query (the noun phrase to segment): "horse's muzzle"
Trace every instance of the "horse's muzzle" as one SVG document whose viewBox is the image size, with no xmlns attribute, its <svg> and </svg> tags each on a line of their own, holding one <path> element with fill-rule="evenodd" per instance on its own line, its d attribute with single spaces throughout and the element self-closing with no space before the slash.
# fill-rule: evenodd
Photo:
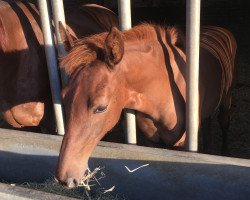
<svg viewBox="0 0 250 200">
<path fill-rule="evenodd" d="M 66 178 L 65 180 L 61 180 L 55 177 L 54 178 L 54 179 L 56 182 L 61 184 L 65 186 L 70 189 L 73 188 L 77 187 L 79 184 L 80 183 L 76 180 L 78 179 L 72 178 Z"/>
</svg>

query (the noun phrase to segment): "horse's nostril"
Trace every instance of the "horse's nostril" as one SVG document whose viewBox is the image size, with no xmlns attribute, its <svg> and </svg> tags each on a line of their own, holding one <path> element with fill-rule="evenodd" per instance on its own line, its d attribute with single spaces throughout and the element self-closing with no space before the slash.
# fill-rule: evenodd
<svg viewBox="0 0 250 200">
<path fill-rule="evenodd" d="M 78 181 L 77 180 L 72 178 L 68 178 L 66 182 L 66 186 L 70 188 L 73 188 L 78 186 Z"/>
</svg>

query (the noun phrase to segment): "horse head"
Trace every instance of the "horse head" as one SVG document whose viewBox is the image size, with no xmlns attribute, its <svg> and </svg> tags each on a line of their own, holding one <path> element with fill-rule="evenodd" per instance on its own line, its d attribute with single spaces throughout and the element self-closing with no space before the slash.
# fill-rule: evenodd
<svg viewBox="0 0 250 200">
<path fill-rule="evenodd" d="M 61 67 L 64 68 L 69 77 L 68 83 L 62 91 L 62 95 L 66 112 L 66 132 L 62 144 L 59 159 L 57 173 L 57 178 L 63 183 L 70 187 L 78 184 L 86 169 L 89 157 L 91 153 L 97 144 L 106 133 L 115 126 L 119 119 L 121 113 L 124 108 L 132 109 L 137 111 L 137 124 L 147 138 L 156 144 L 163 141 L 167 146 L 171 147 L 179 141 L 184 133 L 184 111 L 185 81 L 179 67 L 185 67 L 185 62 L 176 62 L 174 51 L 178 59 L 182 61 L 185 56 L 181 50 L 177 47 L 178 39 L 177 31 L 173 28 L 164 29 L 158 26 L 147 24 L 143 24 L 123 33 L 114 27 L 108 32 L 76 40 L 72 39 L 65 29 L 61 25 L 61 36 L 69 53 L 61 59 Z"/>
<path fill-rule="evenodd" d="M 70 52 L 61 61 L 61 65 L 65 70 L 69 77 L 69 81 L 62 91 L 62 95 L 65 108 L 66 118 L 66 132 L 61 147 L 58 165 L 57 176 L 58 180 L 69 187 L 77 186 L 84 173 L 87 168 L 88 158 L 97 144 L 106 133 L 115 126 L 119 119 L 122 110 L 126 104 L 126 96 L 124 80 L 119 70 L 124 51 L 124 43 L 120 32 L 114 27 L 109 33 L 105 33 L 74 41 L 61 25 L 61 33 L 66 49 Z"/>
</svg>

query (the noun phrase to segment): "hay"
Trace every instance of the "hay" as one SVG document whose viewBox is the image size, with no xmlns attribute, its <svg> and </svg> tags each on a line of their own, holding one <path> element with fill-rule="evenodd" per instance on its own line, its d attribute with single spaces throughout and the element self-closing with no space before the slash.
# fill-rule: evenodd
<svg viewBox="0 0 250 200">
<path fill-rule="evenodd" d="M 126 166 L 125 167 L 129 173 L 132 173 L 144 167 L 149 166 L 149 164 L 145 164 L 143 165 L 142 165 L 132 170 L 130 169 Z"/>
<path fill-rule="evenodd" d="M 93 190 L 89 191 L 89 192 L 82 187 L 75 188 L 73 189 L 69 189 L 60 185 L 60 184 L 51 179 L 47 180 L 43 183 L 40 184 L 36 183 L 24 183 L 18 186 L 20 186 L 46 192 L 60 195 L 65 196 L 76 198 L 84 200 L 125 200 L 126 198 L 122 196 L 116 194 L 108 193 L 103 194 L 103 189 L 98 189 L 94 191 Z"/>
<path fill-rule="evenodd" d="M 104 168 L 99 167 L 92 171 L 92 172 L 88 169 L 86 173 L 80 183 L 79 187 L 70 189 L 65 187 L 61 185 L 56 181 L 52 178 L 48 180 L 41 184 L 33 183 L 24 183 L 20 185 L 20 186 L 33 189 L 56 194 L 75 198 L 87 200 L 123 200 L 127 199 L 123 196 L 118 195 L 113 193 L 115 186 L 110 187 L 112 188 L 106 189 L 102 188 L 100 183 L 99 180 L 105 178 L 106 176 L 104 172 L 102 171 Z M 100 187 L 92 191 L 91 188 L 93 186 L 97 184 Z M 99 177 L 96 176 L 99 174 Z"/>
<path fill-rule="evenodd" d="M 88 197 L 88 200 L 92 200 L 91 196 L 90 196 L 88 191 L 90 191 L 92 186 L 95 186 L 95 184 L 90 185 L 90 182 L 96 182 L 100 187 L 101 185 L 99 181 L 99 180 L 104 178 L 107 176 L 103 173 L 105 172 L 100 171 L 104 168 L 99 167 L 95 168 L 93 172 L 92 172 L 88 167 L 86 173 L 84 175 L 84 179 L 83 177 L 79 185 L 81 188 L 81 186 L 84 187 L 86 196 Z M 105 191 L 102 192 L 100 193 L 105 194 L 111 192 L 115 189 L 115 186 L 112 186 L 111 188 L 104 190 L 106 189 L 100 188 Z M 101 175 L 98 179 L 96 176 L 99 171 Z M 99 196 L 98 200 L 101 198 Z"/>
<path fill-rule="evenodd" d="M 87 170 L 84 176 L 85 177 L 81 179 L 79 186 L 82 186 L 86 189 L 84 190 L 88 190 L 89 191 L 91 186 L 95 186 L 93 185 L 88 184 L 92 181 L 90 180 L 95 180 L 98 184 L 100 187 L 101 185 L 98 180 L 95 176 L 101 169 L 100 167 L 97 168 L 93 170 L 95 171 L 91 172 L 89 168 Z M 104 175 L 105 177 L 105 174 Z"/>
</svg>

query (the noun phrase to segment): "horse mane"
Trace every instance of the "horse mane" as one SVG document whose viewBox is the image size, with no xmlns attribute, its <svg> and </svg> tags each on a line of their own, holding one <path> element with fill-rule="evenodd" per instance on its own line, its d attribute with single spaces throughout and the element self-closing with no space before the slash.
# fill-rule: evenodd
<svg viewBox="0 0 250 200">
<path fill-rule="evenodd" d="M 148 41 L 157 40 L 158 40 L 158 37 L 157 35 L 159 32 L 162 38 L 167 37 L 171 44 L 175 45 L 181 34 L 180 34 L 178 29 L 176 27 L 170 26 L 165 27 L 163 26 L 147 23 L 143 23 L 123 33 L 123 39 L 126 41 L 131 41 L 135 42 L 136 41 L 140 42 L 144 40 Z"/>
<path fill-rule="evenodd" d="M 109 32 L 98 34 L 76 40 L 73 47 L 70 51 L 65 57 L 61 58 L 60 66 L 65 69 L 65 70 L 68 75 L 72 74 L 77 68 L 89 65 L 93 62 L 98 58 L 99 60 L 104 61 L 104 43 L 107 36 Z M 122 37 L 125 42 L 137 42 L 141 44 L 143 42 L 154 41 L 158 41 L 158 34 L 160 34 L 163 40 L 168 39 L 172 45 L 176 45 L 178 41 L 178 43 L 184 43 L 181 38 L 181 35 L 178 30 L 174 27 L 165 27 L 157 25 L 147 23 L 143 23 L 134 27 L 128 31 L 122 32 Z"/>
<path fill-rule="evenodd" d="M 237 46 L 235 39 L 231 33 L 225 29 L 224 28 L 209 26 L 204 26 L 206 27 L 202 27 L 201 31 L 200 44 L 201 47 L 207 49 L 213 56 L 217 58 L 221 65 L 222 75 L 221 88 L 220 101 L 222 100 L 223 96 L 227 94 L 232 84 L 233 80 L 234 68 L 234 64 Z"/>
<path fill-rule="evenodd" d="M 60 59 L 60 67 L 65 69 L 65 72 L 69 75 L 70 75 L 76 70 L 80 67 L 84 67 L 91 64 L 94 61 L 99 57 L 100 59 L 103 54 L 104 42 L 108 34 L 107 32 L 99 34 L 98 34 L 87 37 L 74 41 L 74 45 L 72 49 L 69 51 L 67 55 L 61 58 Z"/>
</svg>

